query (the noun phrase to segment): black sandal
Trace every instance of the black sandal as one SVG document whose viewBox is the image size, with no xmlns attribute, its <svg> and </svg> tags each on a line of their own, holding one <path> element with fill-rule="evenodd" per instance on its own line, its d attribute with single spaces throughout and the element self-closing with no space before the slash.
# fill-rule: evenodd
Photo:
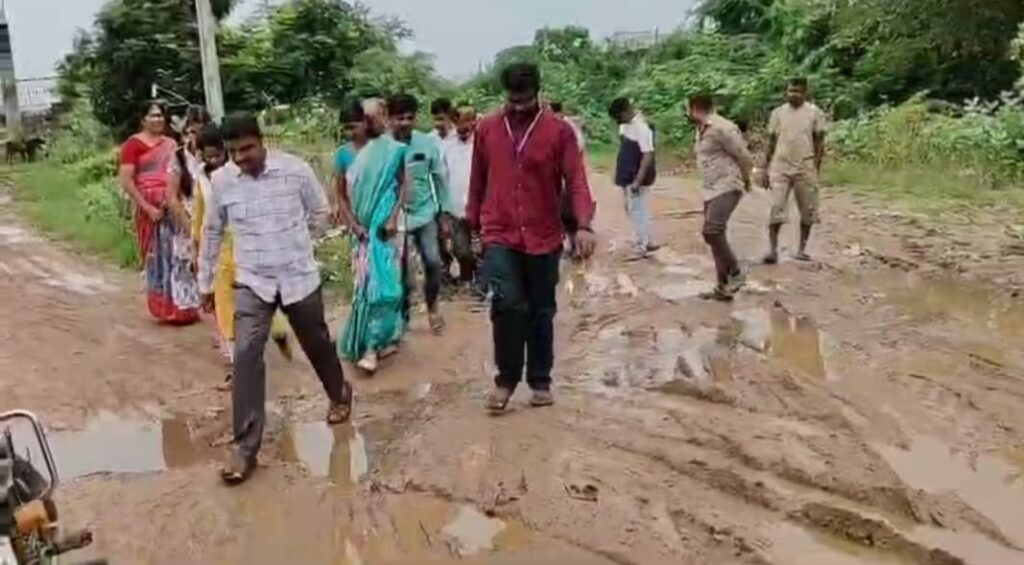
<svg viewBox="0 0 1024 565">
<path fill-rule="evenodd" d="M 220 392 L 228 392 L 232 391 L 233 387 L 233 372 L 228 372 L 225 377 L 222 383 L 216 386 L 215 389 Z"/>
</svg>

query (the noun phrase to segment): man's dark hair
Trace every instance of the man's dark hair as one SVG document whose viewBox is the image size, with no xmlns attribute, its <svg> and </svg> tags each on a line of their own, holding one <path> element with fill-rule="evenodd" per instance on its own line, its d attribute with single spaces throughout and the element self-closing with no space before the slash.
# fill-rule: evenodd
<svg viewBox="0 0 1024 565">
<path fill-rule="evenodd" d="M 629 99 L 625 97 L 619 97 L 611 102 L 608 112 L 609 116 L 616 120 L 620 118 L 624 112 L 628 111 L 631 107 L 631 103 Z"/>
<path fill-rule="evenodd" d="M 186 126 L 194 124 L 204 125 L 212 123 L 212 117 L 205 107 L 198 105 L 191 105 L 187 108 L 186 115 L 186 120 L 185 122 Z"/>
<path fill-rule="evenodd" d="M 809 84 L 809 80 L 805 77 L 793 77 L 788 80 L 788 86 L 796 87 L 801 89 L 805 91 L 808 90 Z"/>
<path fill-rule="evenodd" d="M 562 102 L 558 101 L 549 101 L 549 106 L 552 112 L 559 113 L 563 113 L 563 106 Z"/>
<path fill-rule="evenodd" d="M 196 142 L 197 146 L 200 151 L 207 147 L 224 149 L 225 145 L 220 126 L 210 123 L 202 128 L 197 138 Z"/>
<path fill-rule="evenodd" d="M 231 114 L 225 118 L 221 127 L 222 138 L 227 141 L 231 141 L 241 139 L 245 137 L 254 137 L 262 139 L 262 133 L 256 116 L 247 112 L 237 112 Z"/>
<path fill-rule="evenodd" d="M 452 116 L 454 108 L 450 99 L 442 97 L 434 100 L 431 104 L 430 110 L 432 115 L 437 116 L 437 115 Z"/>
<path fill-rule="evenodd" d="M 688 103 L 689 107 L 705 111 L 711 111 L 715 108 L 714 97 L 708 94 L 703 93 L 694 95 L 689 98 Z"/>
<path fill-rule="evenodd" d="M 414 96 L 407 94 L 397 94 L 388 98 L 386 105 L 389 116 L 396 116 L 410 113 L 415 114 L 419 111 L 419 104 L 417 100 Z"/>
<path fill-rule="evenodd" d="M 521 62 L 519 63 L 513 63 L 505 67 L 501 74 L 501 84 L 506 91 L 519 94 L 536 93 L 540 92 L 540 84 L 541 78 L 539 69 L 536 64 Z"/>
<path fill-rule="evenodd" d="M 364 121 L 366 117 L 362 101 L 356 100 L 351 103 L 341 111 L 339 117 L 342 124 L 358 122 Z"/>
</svg>

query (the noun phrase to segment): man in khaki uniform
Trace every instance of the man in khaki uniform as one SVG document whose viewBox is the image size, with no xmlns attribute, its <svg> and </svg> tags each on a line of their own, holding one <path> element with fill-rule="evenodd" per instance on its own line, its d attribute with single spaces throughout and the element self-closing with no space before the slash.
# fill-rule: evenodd
<svg viewBox="0 0 1024 565">
<path fill-rule="evenodd" d="M 772 191 L 772 203 L 769 231 L 771 250 L 763 261 L 767 264 L 778 263 L 778 240 L 781 227 L 787 220 L 787 211 L 790 193 L 795 196 L 800 215 L 800 240 L 796 260 L 810 261 L 806 248 L 813 226 L 818 220 L 818 178 L 824 154 L 824 143 L 826 128 L 826 120 L 823 112 L 808 100 L 808 83 L 806 78 L 794 78 L 789 81 L 787 92 L 787 103 L 777 108 L 772 112 L 769 123 L 770 140 L 767 155 L 767 168 L 766 187 Z"/>
<path fill-rule="evenodd" d="M 688 105 L 689 117 L 697 129 L 695 150 L 699 167 L 703 176 L 704 223 L 702 234 L 712 253 L 716 267 L 717 283 L 712 292 L 700 295 L 705 299 L 727 302 L 732 300 L 745 283 L 745 277 L 727 239 L 727 225 L 744 192 L 750 192 L 753 161 L 739 128 L 732 122 L 716 113 L 712 97 L 705 95 L 691 97 Z"/>
</svg>

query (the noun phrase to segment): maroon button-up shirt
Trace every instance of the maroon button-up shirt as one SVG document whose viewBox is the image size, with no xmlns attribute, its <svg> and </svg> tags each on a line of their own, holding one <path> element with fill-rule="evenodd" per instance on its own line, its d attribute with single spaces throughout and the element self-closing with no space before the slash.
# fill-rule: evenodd
<svg viewBox="0 0 1024 565">
<path fill-rule="evenodd" d="M 547 254 L 556 250 L 562 245 L 564 234 L 560 213 L 560 200 L 563 187 L 570 192 L 572 208 L 580 226 L 589 227 L 594 216 L 595 206 L 587 181 L 585 170 L 574 132 L 568 123 L 547 111 L 541 112 L 533 125 L 509 124 L 503 110 L 482 119 L 476 131 L 466 219 L 473 229 L 480 230 L 485 244 L 504 246 L 533 255 Z"/>
</svg>

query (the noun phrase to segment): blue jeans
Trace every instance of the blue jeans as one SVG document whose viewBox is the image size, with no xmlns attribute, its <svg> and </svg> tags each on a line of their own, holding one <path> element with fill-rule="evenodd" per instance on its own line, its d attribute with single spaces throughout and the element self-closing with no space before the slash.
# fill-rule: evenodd
<svg viewBox="0 0 1024 565">
<path fill-rule="evenodd" d="M 645 249 L 653 243 L 651 232 L 651 224 L 652 218 L 648 203 L 650 187 L 641 187 L 637 193 L 633 193 L 628 187 L 621 187 L 623 191 L 625 200 L 625 208 L 632 220 L 636 232 L 637 242 L 640 247 Z"/>
<path fill-rule="evenodd" d="M 439 228 L 437 221 L 433 220 L 425 225 L 407 232 L 407 250 L 410 243 L 415 246 L 421 258 L 425 273 L 425 286 L 424 290 L 425 298 L 428 308 L 431 312 L 435 311 L 442 280 L 443 264 L 441 256 L 438 236 Z M 407 306 L 413 287 L 414 275 L 407 264 L 405 268 L 406 300 Z"/>
</svg>

